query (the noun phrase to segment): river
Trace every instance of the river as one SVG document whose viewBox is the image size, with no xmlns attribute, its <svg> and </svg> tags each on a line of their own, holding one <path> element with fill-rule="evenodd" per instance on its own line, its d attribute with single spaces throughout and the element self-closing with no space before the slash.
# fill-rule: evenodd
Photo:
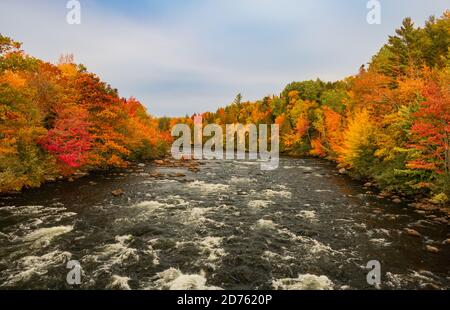
<svg viewBox="0 0 450 310">
<path fill-rule="evenodd" d="M 249 161 L 204 161 L 197 173 L 181 168 L 158 167 L 150 164 L 131 167 L 127 170 L 95 173 L 72 182 L 59 181 L 19 194 L 0 197 L 0 288 L 7 289 L 313 289 L 374 289 L 367 282 L 367 261 L 378 260 L 381 265 L 381 289 L 450 289 L 450 246 L 442 243 L 450 237 L 449 225 L 432 220 L 441 214 L 418 212 L 406 206 L 378 198 L 359 183 L 339 174 L 331 163 L 317 159 L 281 158 L 279 170 L 262 172 L 258 163 Z M 71 260 L 79 261 L 82 269 L 80 286 L 71 286 L 66 282 L 67 269 L 66 263 Z M 420 231 L 421 237 L 410 236 L 402 232 L 406 227 Z M 425 251 L 426 244 L 440 248 L 439 254 Z M 120 188 L 124 190 L 124 195 L 115 198 L 111 192 Z M 166 176 L 154 176 L 159 172 Z"/>
</svg>

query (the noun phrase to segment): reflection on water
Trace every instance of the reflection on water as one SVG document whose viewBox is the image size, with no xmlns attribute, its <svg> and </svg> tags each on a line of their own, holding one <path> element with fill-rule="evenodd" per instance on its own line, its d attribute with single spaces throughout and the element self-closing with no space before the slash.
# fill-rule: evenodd
<svg viewBox="0 0 450 310">
<path fill-rule="evenodd" d="M 337 174 L 333 165 L 320 160 L 282 158 L 279 170 L 262 172 L 255 162 L 209 161 L 204 163 L 197 174 L 180 168 L 135 167 L 125 171 L 95 174 L 72 183 L 58 182 L 18 195 L 0 198 L 0 288 L 27 288 L 46 289 L 71 288 L 66 282 L 66 261 L 73 259 L 79 261 L 82 267 L 82 288 L 133 289 L 371 289 L 366 280 L 366 263 L 371 260 L 380 260 L 382 268 L 382 288 L 390 289 L 413 288 L 450 288 L 449 246 L 442 243 L 449 238 L 448 225 L 431 220 L 434 214 L 419 214 L 404 206 L 378 199 L 364 190 L 360 184 Z M 404 227 L 420 231 L 422 237 L 414 237 L 403 234 Z M 114 198 L 110 191 L 124 189 L 125 195 Z M 437 247 L 439 254 L 425 251 L 427 245 Z M 157 172 L 172 176 L 158 178 Z"/>
</svg>

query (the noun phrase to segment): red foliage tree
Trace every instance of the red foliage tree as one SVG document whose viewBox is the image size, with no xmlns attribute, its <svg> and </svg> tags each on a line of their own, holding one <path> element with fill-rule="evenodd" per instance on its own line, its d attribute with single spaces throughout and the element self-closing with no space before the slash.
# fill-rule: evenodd
<svg viewBox="0 0 450 310">
<path fill-rule="evenodd" d="M 421 105 L 420 109 L 415 115 L 417 118 L 412 128 L 412 132 L 417 141 L 411 146 L 419 151 L 421 155 L 417 160 L 410 161 L 408 167 L 416 169 L 430 170 L 440 174 L 450 172 L 450 148 L 449 144 L 450 138 L 450 93 L 448 89 L 448 85 L 441 86 L 438 79 L 430 79 L 426 84 L 423 91 L 423 96 L 427 99 Z"/>
<path fill-rule="evenodd" d="M 87 153 L 91 148 L 91 137 L 89 133 L 89 123 L 86 121 L 87 117 L 87 112 L 79 107 L 73 107 L 64 109 L 58 113 L 58 118 L 55 124 L 55 127 L 48 132 L 47 136 L 40 141 L 41 146 L 50 153 L 54 154 L 62 165 L 72 168 L 77 168 L 83 165 L 87 157 Z"/>
</svg>

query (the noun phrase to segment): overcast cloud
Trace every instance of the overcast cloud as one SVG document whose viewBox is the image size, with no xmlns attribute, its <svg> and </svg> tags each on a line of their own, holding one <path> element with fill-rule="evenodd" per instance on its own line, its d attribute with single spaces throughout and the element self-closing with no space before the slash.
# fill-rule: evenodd
<svg viewBox="0 0 450 310">
<path fill-rule="evenodd" d="M 62 53 L 73 53 L 77 62 L 82 63 L 120 91 L 121 97 L 135 96 L 146 105 L 151 114 L 175 116 L 216 109 L 232 101 L 236 93 L 242 93 L 245 100 L 255 100 L 267 95 L 280 92 L 286 84 L 294 80 L 315 79 L 336 80 L 355 73 L 361 64 L 368 62 L 406 16 L 411 16 L 420 26 L 429 15 L 441 15 L 446 8 L 450 8 L 450 0 L 382 0 L 382 25 L 369 25 L 366 21 L 366 0 L 164 0 L 157 1 L 80 0 L 82 7 L 82 25 L 67 25 L 66 20 L 66 0 L 0 0 L 0 32 L 24 43 L 25 52 L 54 63 Z"/>
</svg>

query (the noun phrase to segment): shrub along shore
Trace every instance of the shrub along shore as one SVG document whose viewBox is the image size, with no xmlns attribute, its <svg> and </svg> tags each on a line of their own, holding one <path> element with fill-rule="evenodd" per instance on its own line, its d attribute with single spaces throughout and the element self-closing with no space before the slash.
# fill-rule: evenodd
<svg viewBox="0 0 450 310">
<path fill-rule="evenodd" d="M 211 124 L 279 124 L 281 153 L 293 156 L 315 156 L 336 162 L 340 171 L 380 189 L 380 196 L 399 201 L 403 197 L 413 197 L 417 200 L 439 206 L 449 205 L 450 190 L 450 11 L 446 11 L 440 18 L 431 17 L 423 27 L 416 27 L 408 17 L 366 66 L 361 66 L 357 74 L 335 82 L 325 82 L 318 79 L 291 83 L 278 95 L 271 95 L 255 102 L 243 102 L 240 93 L 233 103 L 214 112 L 202 113 L 204 125 Z M 142 104 L 134 98 L 121 98 L 117 91 L 80 65 L 75 65 L 72 56 L 62 56 L 57 66 L 24 54 L 19 43 L 0 35 L 0 192 L 18 191 L 24 188 L 35 187 L 55 178 L 79 176 L 89 171 L 114 167 L 124 167 L 134 161 L 140 162 L 164 157 L 172 140 L 170 130 L 173 125 L 183 123 L 193 126 L 193 117 L 171 118 L 154 118 L 148 114 Z"/>
</svg>

